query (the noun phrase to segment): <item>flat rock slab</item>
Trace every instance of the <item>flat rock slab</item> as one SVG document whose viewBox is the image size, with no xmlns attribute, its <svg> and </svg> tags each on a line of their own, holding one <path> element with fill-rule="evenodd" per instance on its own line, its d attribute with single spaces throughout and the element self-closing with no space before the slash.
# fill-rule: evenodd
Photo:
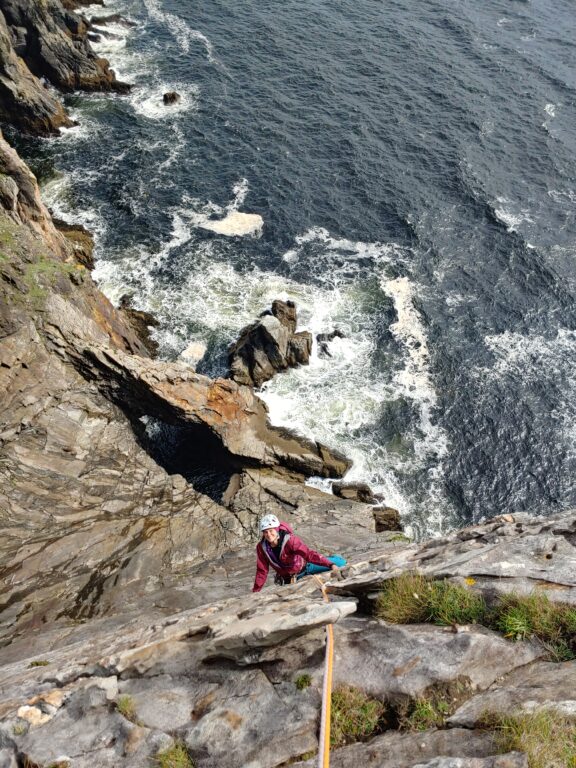
<svg viewBox="0 0 576 768">
<path fill-rule="evenodd" d="M 491 734 L 485 731 L 470 730 L 457 728 L 448 730 L 431 730 L 414 733 L 387 732 L 366 743 L 357 743 L 331 752 L 331 768 L 363 768 L 367 766 L 378 768 L 409 768 L 437 757 L 457 757 L 463 759 L 490 757 L 497 751 Z M 293 768 L 315 768 L 318 760 L 312 759 L 304 762 L 295 763 Z"/>
<path fill-rule="evenodd" d="M 412 768 L 528 768 L 528 758 L 524 753 L 516 752 L 507 753 L 507 754 L 484 758 L 461 758 L 439 757 L 425 763 L 419 763 Z"/>
<path fill-rule="evenodd" d="M 460 727 L 473 727 L 480 722 L 487 711 L 504 714 L 532 712 L 542 709 L 553 708 L 568 716 L 576 716 L 576 660 L 562 663 L 537 662 L 525 669 L 517 670 L 495 684 L 488 690 L 471 698 L 448 719 L 449 725 Z"/>
<path fill-rule="evenodd" d="M 421 546 L 409 544 L 379 558 L 355 564 L 349 569 L 348 576 L 343 582 L 331 585 L 330 590 L 335 593 L 362 596 L 378 591 L 387 579 L 395 577 L 406 571 L 415 570 L 435 578 L 472 578 L 476 581 L 475 589 L 495 593 L 516 591 L 527 595 L 536 589 L 545 590 L 550 599 L 576 604 L 576 513 L 572 511 L 552 518 L 532 517 L 523 514 L 502 516 L 484 524 L 459 530 L 441 539 L 432 540 Z"/>
<path fill-rule="evenodd" d="M 439 627 L 431 625 L 412 625 L 408 626 L 388 625 L 382 621 L 358 622 L 352 619 L 335 628 L 335 659 L 334 676 L 335 682 L 355 686 L 380 699 L 420 696 L 431 686 L 464 681 L 472 689 L 486 689 L 498 678 L 521 666 L 528 664 L 544 654 L 541 647 L 526 643 L 511 643 L 496 633 L 479 626 L 471 626 L 455 633 L 451 627 Z"/>
</svg>

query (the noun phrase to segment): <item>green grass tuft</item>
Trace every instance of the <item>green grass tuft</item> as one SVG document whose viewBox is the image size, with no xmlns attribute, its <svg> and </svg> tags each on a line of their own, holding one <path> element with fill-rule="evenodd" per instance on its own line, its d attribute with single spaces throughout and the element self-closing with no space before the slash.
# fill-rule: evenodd
<svg viewBox="0 0 576 768">
<path fill-rule="evenodd" d="M 331 701 L 331 745 L 336 748 L 346 744 L 364 740 L 381 730 L 382 723 L 386 708 L 381 701 L 371 698 L 358 689 L 348 686 L 340 686 L 333 691 Z"/>
<path fill-rule="evenodd" d="M 376 612 L 379 617 L 390 623 L 401 624 L 423 623 L 429 620 L 429 595 L 432 583 L 422 575 L 416 572 L 407 572 L 394 579 L 388 580 L 385 584 L 379 597 Z"/>
<path fill-rule="evenodd" d="M 116 708 L 119 713 L 128 720 L 136 724 L 139 724 L 136 712 L 135 702 L 131 695 L 124 694 L 119 696 L 116 702 Z"/>
<path fill-rule="evenodd" d="M 311 686 L 312 682 L 312 678 L 310 674 L 304 673 L 297 677 L 295 681 L 295 684 L 298 690 L 303 690 Z"/>
<path fill-rule="evenodd" d="M 487 613 L 486 606 L 482 597 L 468 588 L 448 581 L 434 581 L 416 572 L 407 572 L 385 584 L 377 604 L 377 615 L 388 622 L 405 624 L 431 622 L 441 625 L 480 623 L 484 620 Z"/>
<path fill-rule="evenodd" d="M 527 596 L 512 594 L 503 596 L 493 614 L 491 624 L 506 637 L 513 640 L 521 640 L 536 638 L 548 649 L 552 657 L 558 661 L 572 660 L 576 658 L 576 609 L 568 605 L 551 602 L 545 593 L 535 592 Z"/>
<path fill-rule="evenodd" d="M 30 662 L 28 666 L 28 668 L 42 667 L 45 666 L 49 665 L 50 662 L 46 660 L 35 660 L 31 662 Z"/>
<path fill-rule="evenodd" d="M 527 755 L 529 768 L 576 768 L 576 721 L 563 715 L 555 709 L 547 709 L 528 714 L 515 715 L 487 714 L 484 718 L 484 726 L 495 731 L 499 751 L 503 754 L 513 751 L 523 752 Z"/>
<path fill-rule="evenodd" d="M 185 746 L 182 742 L 177 742 L 171 747 L 157 754 L 155 760 L 161 768 L 194 768 L 194 764 Z"/>
<path fill-rule="evenodd" d="M 545 593 L 535 592 L 527 596 L 512 594 L 502 596 L 494 609 L 488 610 L 483 597 L 469 588 L 446 580 L 435 581 L 416 572 L 407 572 L 385 583 L 377 603 L 376 615 L 390 623 L 405 624 L 431 622 L 439 625 L 466 624 L 482 624 L 501 633 L 510 640 L 522 640 L 537 639 L 545 646 L 554 661 L 564 661 L 576 659 L 576 608 L 563 604 L 551 602 Z"/>
<path fill-rule="evenodd" d="M 449 703 L 441 699 L 430 699 L 422 697 L 414 700 L 409 713 L 401 722 L 401 728 L 413 731 L 423 731 L 432 728 L 441 728 L 444 726 L 446 717 L 450 714 L 450 708 Z"/>
</svg>

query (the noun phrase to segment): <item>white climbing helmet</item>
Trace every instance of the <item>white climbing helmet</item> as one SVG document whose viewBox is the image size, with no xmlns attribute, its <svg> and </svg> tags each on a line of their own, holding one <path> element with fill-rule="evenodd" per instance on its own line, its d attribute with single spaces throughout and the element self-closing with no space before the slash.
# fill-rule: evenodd
<svg viewBox="0 0 576 768">
<path fill-rule="evenodd" d="M 260 521 L 260 531 L 262 532 L 268 529 L 274 528 L 278 528 L 280 525 L 280 521 L 276 516 L 272 514 L 268 514 L 263 517 Z"/>
</svg>

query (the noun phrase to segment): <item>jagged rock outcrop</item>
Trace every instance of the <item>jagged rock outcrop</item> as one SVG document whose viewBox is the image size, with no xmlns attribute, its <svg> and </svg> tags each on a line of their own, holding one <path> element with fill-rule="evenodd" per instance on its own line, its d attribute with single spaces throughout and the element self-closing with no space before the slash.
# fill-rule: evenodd
<svg viewBox="0 0 576 768">
<path fill-rule="evenodd" d="M 23 60 L 14 50 L 11 35 L 2 12 L 0 10 L 0 122 L 12 124 L 18 129 L 31 133 L 45 135 L 56 133 L 61 127 L 73 125 L 59 100 L 34 77 Z M 22 47 L 17 45 L 18 51 Z"/>
<path fill-rule="evenodd" d="M 312 336 L 308 331 L 296 332 L 297 316 L 295 304 L 291 301 L 285 302 L 277 300 L 272 303 L 272 310 L 264 312 L 256 322 L 246 327 L 241 331 L 239 339 L 229 348 L 229 376 L 237 383 L 257 388 L 273 377 L 276 373 L 301 364 L 307 364 L 312 350 Z"/>
<path fill-rule="evenodd" d="M 129 86 L 116 80 L 114 73 L 106 60 L 98 57 L 92 50 L 86 36 L 88 26 L 82 18 L 64 9 L 58 0 L 45 0 L 41 3 L 31 3 L 26 0 L 1 0 L 0 7 L 13 37 L 17 42 L 17 51 L 35 77 L 44 77 L 55 86 L 64 91 L 71 91 L 76 89 L 126 92 Z"/>
</svg>

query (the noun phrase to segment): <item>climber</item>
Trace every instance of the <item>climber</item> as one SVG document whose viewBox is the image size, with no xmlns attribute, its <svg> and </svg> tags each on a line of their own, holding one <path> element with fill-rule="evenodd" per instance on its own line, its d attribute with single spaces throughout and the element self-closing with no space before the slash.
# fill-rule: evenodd
<svg viewBox="0 0 576 768">
<path fill-rule="evenodd" d="M 256 548 L 257 560 L 256 574 L 252 592 L 259 592 L 266 582 L 270 566 L 276 571 L 275 583 L 280 584 L 292 583 L 304 576 L 325 572 L 330 570 L 337 571 L 346 564 L 346 560 L 338 555 L 333 555 L 327 558 L 306 546 L 302 540 L 293 533 L 291 528 L 288 524 L 281 522 L 274 514 L 267 514 L 260 521 L 260 530 L 262 537 Z"/>
</svg>

